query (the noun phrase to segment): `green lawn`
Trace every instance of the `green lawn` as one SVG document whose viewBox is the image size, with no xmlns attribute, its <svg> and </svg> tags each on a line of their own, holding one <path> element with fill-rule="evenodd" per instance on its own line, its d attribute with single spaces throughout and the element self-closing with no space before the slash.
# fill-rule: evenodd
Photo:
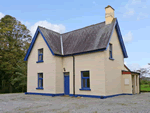
<svg viewBox="0 0 150 113">
<path fill-rule="evenodd" d="M 145 84 L 143 85 L 141 85 L 141 91 L 150 91 L 150 89 L 149 85 Z"/>
</svg>

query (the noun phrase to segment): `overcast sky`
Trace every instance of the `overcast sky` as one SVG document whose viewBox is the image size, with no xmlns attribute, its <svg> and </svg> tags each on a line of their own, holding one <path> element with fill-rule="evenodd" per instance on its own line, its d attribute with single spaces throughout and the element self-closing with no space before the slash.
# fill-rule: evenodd
<svg viewBox="0 0 150 113">
<path fill-rule="evenodd" d="M 105 21 L 105 9 L 104 9 L 107 5 L 111 5 L 115 10 L 115 17 L 117 17 L 119 22 L 120 27 L 127 51 L 129 58 L 125 58 L 125 63 L 129 68 L 133 70 L 137 69 L 141 67 L 147 67 L 147 63 L 150 63 L 150 38 L 149 34 L 150 30 L 150 13 L 149 9 L 150 5 L 150 0 L 103 0 L 105 1 L 99 0 L 41 0 L 23 0 L 25 1 L 17 0 L 3 0 L 0 4 L 0 18 L 1 18 L 5 15 L 10 15 L 15 17 L 27 26 L 31 31 L 32 35 L 34 35 L 34 33 L 38 25 L 48 28 L 61 33 L 66 32 L 87 26 L 93 24 L 94 24 Z"/>
</svg>

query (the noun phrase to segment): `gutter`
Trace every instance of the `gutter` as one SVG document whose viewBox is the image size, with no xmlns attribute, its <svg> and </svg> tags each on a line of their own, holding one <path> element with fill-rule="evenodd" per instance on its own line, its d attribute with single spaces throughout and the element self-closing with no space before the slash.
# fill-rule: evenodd
<svg viewBox="0 0 150 113">
<path fill-rule="evenodd" d="M 61 48 L 61 52 L 63 56 L 64 55 L 63 48 L 62 35 L 60 35 Z"/>
</svg>

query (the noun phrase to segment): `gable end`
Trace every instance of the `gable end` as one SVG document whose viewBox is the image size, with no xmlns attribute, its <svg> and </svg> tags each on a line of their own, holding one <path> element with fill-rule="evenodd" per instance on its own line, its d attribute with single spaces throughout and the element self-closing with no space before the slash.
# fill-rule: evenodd
<svg viewBox="0 0 150 113">
<path fill-rule="evenodd" d="M 124 43 L 121 33 L 119 25 L 117 19 L 116 20 L 116 25 L 115 26 L 119 40 L 122 50 L 124 57 L 124 58 L 128 58 L 128 57 Z"/>
<path fill-rule="evenodd" d="M 47 41 L 46 40 L 46 39 L 39 28 L 40 27 L 38 27 L 34 36 L 28 50 L 24 59 L 24 61 L 27 61 L 32 49 L 37 38 L 39 32 L 41 34 L 45 42 L 53 55 L 55 55 L 51 48 L 50 47 Z"/>
</svg>

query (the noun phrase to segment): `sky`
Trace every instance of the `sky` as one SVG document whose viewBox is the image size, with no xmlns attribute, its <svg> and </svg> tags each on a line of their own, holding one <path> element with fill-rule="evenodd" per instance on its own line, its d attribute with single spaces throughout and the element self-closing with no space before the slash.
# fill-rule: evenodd
<svg viewBox="0 0 150 113">
<path fill-rule="evenodd" d="M 0 4 L 0 19 L 6 15 L 10 15 L 14 17 L 18 20 L 25 24 L 30 31 L 33 37 L 38 25 L 42 26 L 55 31 L 62 33 L 70 31 L 84 27 L 90 25 L 105 21 L 105 7 L 110 4 L 115 10 L 115 16 L 118 20 L 121 31 L 124 41 L 126 49 L 129 57 L 124 59 L 125 63 L 131 70 L 136 70 L 140 68 L 147 67 L 150 62 L 150 38 L 149 34 L 150 30 L 150 13 L 149 9 L 150 5 L 150 0 L 103 0 L 105 1 L 99 0 L 41 0 L 26 0 L 22 1 L 18 0 L 3 0 Z"/>
</svg>

